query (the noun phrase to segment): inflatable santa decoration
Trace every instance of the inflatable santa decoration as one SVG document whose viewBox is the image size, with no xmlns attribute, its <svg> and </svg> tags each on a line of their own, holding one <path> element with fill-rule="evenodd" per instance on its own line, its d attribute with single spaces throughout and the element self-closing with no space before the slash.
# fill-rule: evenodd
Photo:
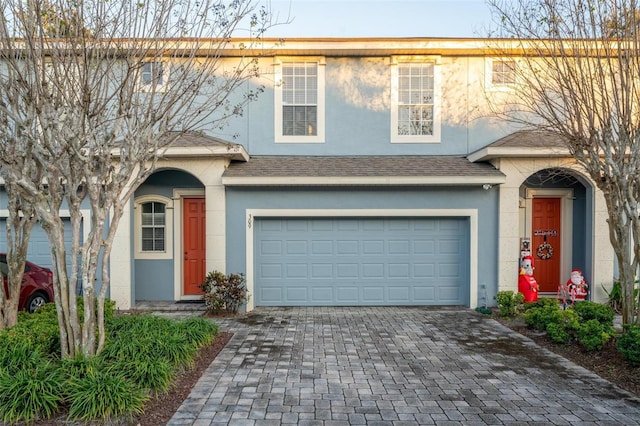
<svg viewBox="0 0 640 426">
<path fill-rule="evenodd" d="M 533 276 L 534 264 L 533 256 L 525 256 L 522 260 L 520 273 L 518 283 L 518 291 L 524 295 L 524 302 L 534 302 L 538 300 L 538 295 L 539 285 Z"/>
<path fill-rule="evenodd" d="M 578 301 L 585 300 L 588 293 L 588 284 L 583 275 L 580 269 L 574 269 L 571 271 L 570 278 L 566 284 L 566 289 L 568 297 L 572 304 Z"/>
</svg>

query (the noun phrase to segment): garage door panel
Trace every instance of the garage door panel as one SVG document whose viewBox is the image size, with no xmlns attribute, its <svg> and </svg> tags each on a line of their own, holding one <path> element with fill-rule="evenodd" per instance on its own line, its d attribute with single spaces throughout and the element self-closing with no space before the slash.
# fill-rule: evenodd
<svg viewBox="0 0 640 426">
<path fill-rule="evenodd" d="M 282 241 L 265 240 L 260 242 L 259 246 L 260 248 L 260 252 L 261 256 L 266 256 L 273 255 L 280 256 L 282 253 Z"/>
<path fill-rule="evenodd" d="M 336 273 L 336 278 L 339 279 L 358 278 L 359 274 L 359 265 L 356 263 L 346 264 L 340 263 L 342 264 L 337 264 Z"/>
<path fill-rule="evenodd" d="M 41 266 L 53 269 L 53 265 L 49 241 L 45 232 L 38 223 L 33 228 L 30 236 L 27 254 L 27 259 L 32 262 Z M 65 243 L 68 253 L 72 245 L 72 226 L 69 218 L 62 218 L 65 230 L 64 233 Z M 6 247 L 6 218 L 0 218 L 0 246 Z M 67 266 L 70 268 L 70 262 Z"/>
<path fill-rule="evenodd" d="M 266 218 L 256 220 L 255 225 L 254 282 L 257 306 L 346 305 L 466 305 L 468 296 L 468 222 L 465 218 L 328 218 L 317 219 L 299 218 Z"/>
</svg>

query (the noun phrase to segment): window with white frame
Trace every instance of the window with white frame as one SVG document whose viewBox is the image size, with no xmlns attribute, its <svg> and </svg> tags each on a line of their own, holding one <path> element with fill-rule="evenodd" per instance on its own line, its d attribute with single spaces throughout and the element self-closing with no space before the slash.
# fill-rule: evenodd
<svg viewBox="0 0 640 426">
<path fill-rule="evenodd" d="M 440 83 L 439 66 L 436 60 L 430 60 L 426 58 L 413 58 L 409 60 L 400 59 L 392 61 L 391 76 L 391 141 L 395 143 L 435 143 L 440 142 Z"/>
<path fill-rule="evenodd" d="M 135 244 L 136 258 L 143 259 L 165 259 L 170 258 L 172 246 L 171 230 L 172 220 L 172 215 L 171 200 L 165 197 L 159 196 L 144 196 L 135 199 Z"/>
<path fill-rule="evenodd" d="M 295 60 L 286 60 L 276 63 L 276 78 L 277 84 L 275 90 L 275 142 L 304 143 L 324 143 L 324 62 L 317 60 Z"/>
<path fill-rule="evenodd" d="M 515 73 L 516 75 L 516 64 L 514 60 L 492 60 L 491 81 L 492 85 L 510 85 L 515 84 L 516 80 Z"/>
<path fill-rule="evenodd" d="M 163 63 L 159 61 L 149 61 L 143 63 L 140 73 L 140 79 L 139 84 L 140 90 L 144 92 L 157 91 L 163 91 L 166 85 L 166 76 L 165 67 Z"/>
<path fill-rule="evenodd" d="M 143 252 L 164 252 L 166 249 L 166 204 L 158 202 L 148 202 L 141 205 L 141 233 L 142 243 L 141 247 Z"/>
</svg>

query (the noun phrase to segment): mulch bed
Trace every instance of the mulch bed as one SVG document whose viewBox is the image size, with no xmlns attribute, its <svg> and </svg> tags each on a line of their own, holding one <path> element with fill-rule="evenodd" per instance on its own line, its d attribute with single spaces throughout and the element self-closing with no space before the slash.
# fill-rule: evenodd
<svg viewBox="0 0 640 426">
<path fill-rule="evenodd" d="M 596 351 L 587 351 L 577 343 L 559 344 L 552 341 L 543 333 L 529 328 L 520 321 L 502 318 L 494 314 L 494 318 L 504 325 L 521 334 L 533 340 L 536 344 L 557 354 L 594 373 L 640 398 L 640 368 L 631 366 L 622 356 L 617 349 L 613 339 L 608 342 L 602 350 Z"/>
</svg>

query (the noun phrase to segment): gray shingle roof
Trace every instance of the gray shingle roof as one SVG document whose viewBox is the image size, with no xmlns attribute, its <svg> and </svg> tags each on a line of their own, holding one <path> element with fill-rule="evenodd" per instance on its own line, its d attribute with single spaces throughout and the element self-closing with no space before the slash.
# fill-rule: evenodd
<svg viewBox="0 0 640 426">
<path fill-rule="evenodd" d="M 517 131 L 502 138 L 488 145 L 488 147 L 540 148 L 560 148 L 565 147 L 565 143 L 563 141 L 558 135 L 550 133 L 538 131 Z"/>
<path fill-rule="evenodd" d="M 218 138 L 197 132 L 188 132 L 179 135 L 176 140 L 172 144 L 173 147 L 203 147 L 226 146 L 233 146 L 238 145 Z"/>
<path fill-rule="evenodd" d="M 223 177 L 368 177 L 393 176 L 410 177 L 425 176 L 458 177 L 462 176 L 477 177 L 500 177 L 505 175 L 488 163 L 471 163 L 465 157 L 451 156 L 324 156 L 319 157 L 303 156 L 260 156 L 251 158 L 247 163 L 233 162 L 224 173 Z"/>
</svg>

